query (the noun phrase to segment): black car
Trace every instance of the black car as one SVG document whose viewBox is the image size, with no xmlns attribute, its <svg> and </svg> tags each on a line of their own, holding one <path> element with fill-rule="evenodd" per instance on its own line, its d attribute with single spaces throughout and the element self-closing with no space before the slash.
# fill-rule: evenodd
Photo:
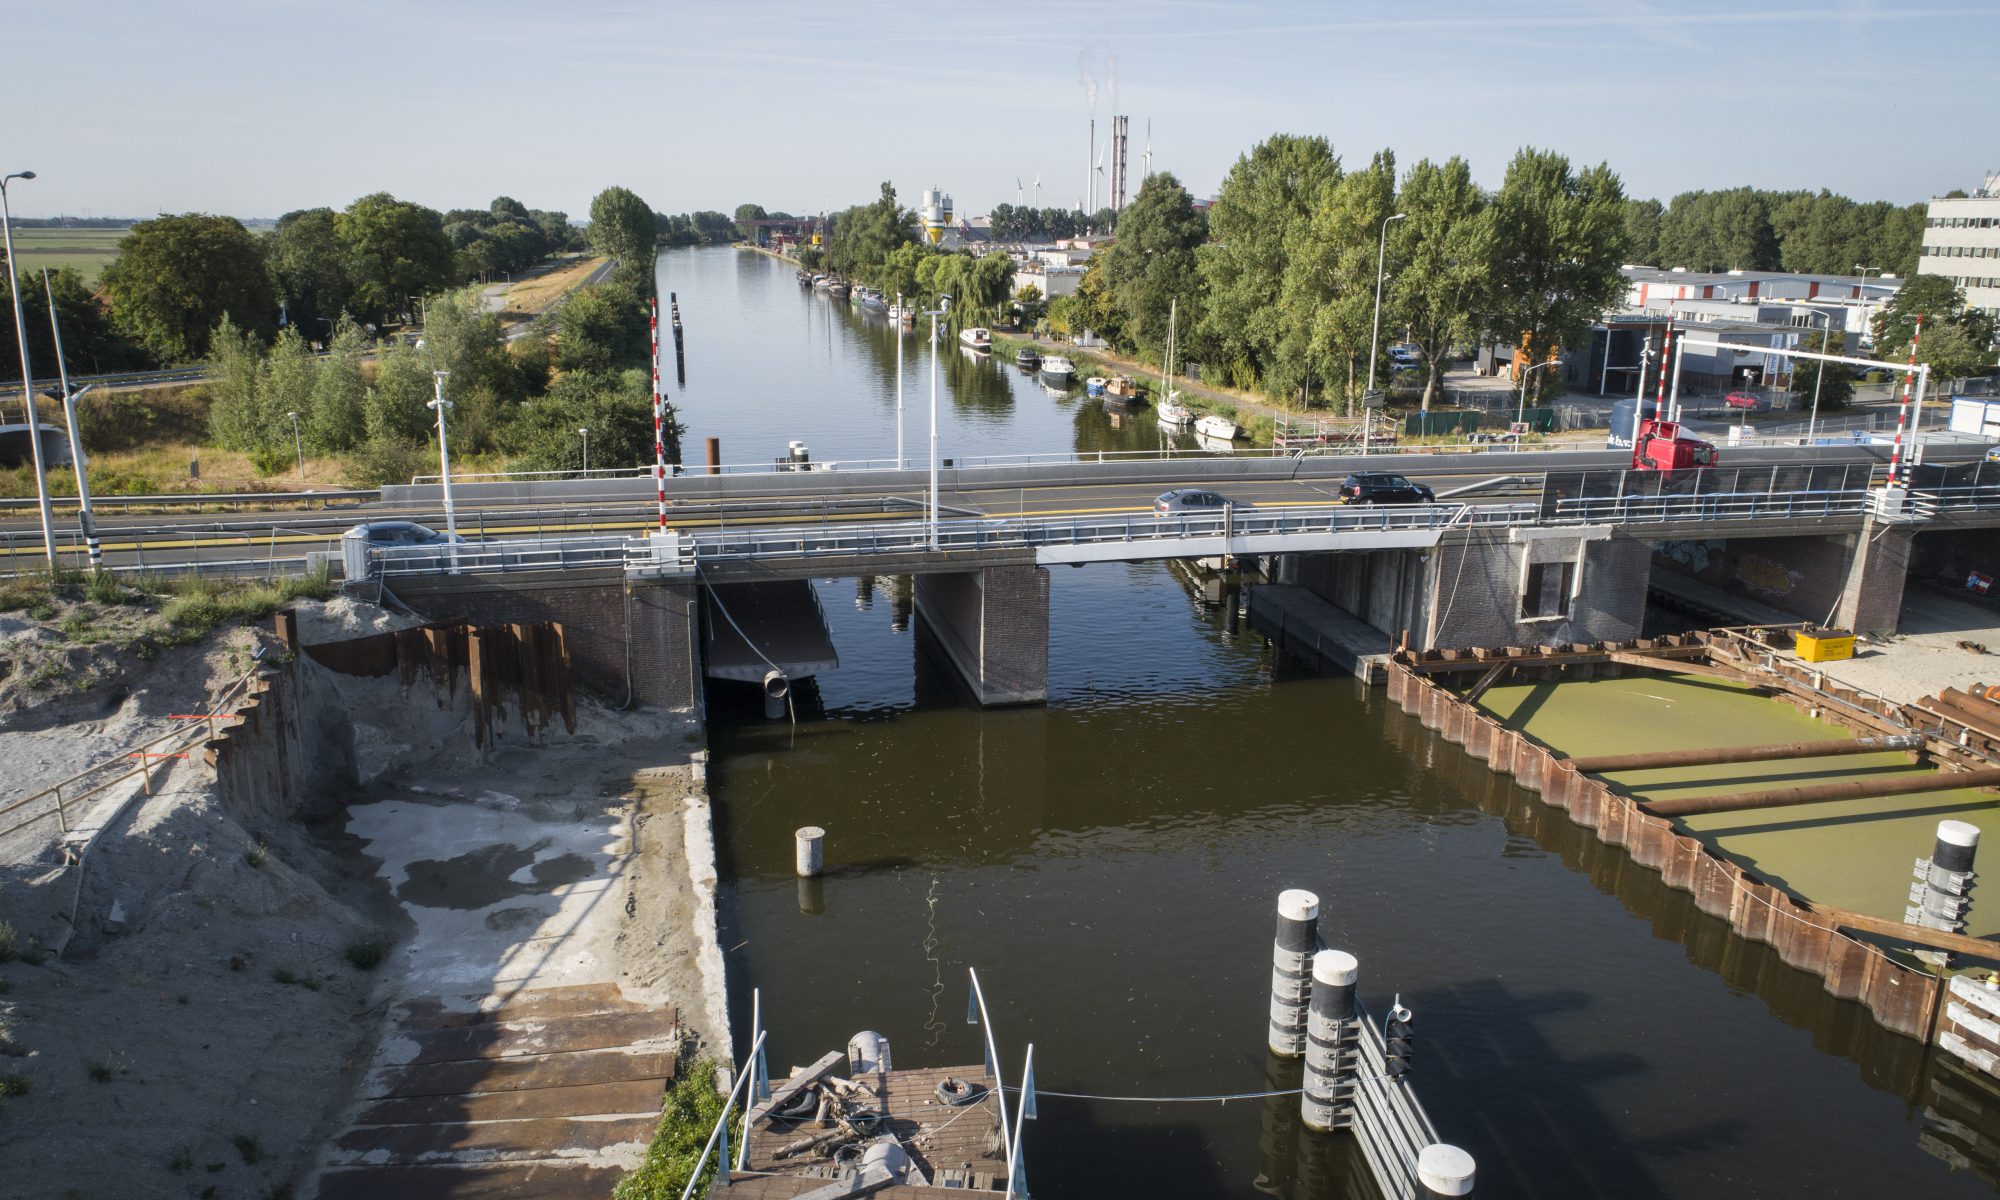
<svg viewBox="0 0 2000 1200">
<path fill-rule="evenodd" d="M 1339 490 L 1339 501 L 1346 504 L 1427 504 L 1435 501 L 1433 490 L 1427 486 L 1413 482 L 1400 475 L 1391 473 L 1372 472 L 1350 474 L 1344 480 Z"/>
</svg>

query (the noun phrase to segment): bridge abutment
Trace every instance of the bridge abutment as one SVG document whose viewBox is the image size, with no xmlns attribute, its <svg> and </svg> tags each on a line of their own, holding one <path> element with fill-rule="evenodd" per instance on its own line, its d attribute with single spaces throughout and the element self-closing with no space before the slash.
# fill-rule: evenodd
<svg viewBox="0 0 2000 1200">
<path fill-rule="evenodd" d="M 1410 632 L 1413 648 L 1528 646 L 1577 642 L 1622 641 L 1638 637 L 1644 622 L 1652 552 L 1650 542 L 1612 536 L 1607 528 L 1517 528 L 1450 530 L 1431 553 L 1428 573 L 1420 585 L 1429 591 L 1427 619 Z"/>
<path fill-rule="evenodd" d="M 987 707 L 1046 703 L 1048 686 L 1049 575 L 1046 568 L 1011 564 L 972 571 L 920 574 L 915 579 L 915 604 L 919 615 L 936 644 L 980 705 Z"/>
<path fill-rule="evenodd" d="M 1856 633 L 1893 633 L 1898 628 L 1903 597 L 1910 566 L 1915 529 L 1909 526 L 1880 524 L 1871 516 L 1854 539 L 1854 547 L 1833 624 Z"/>
</svg>

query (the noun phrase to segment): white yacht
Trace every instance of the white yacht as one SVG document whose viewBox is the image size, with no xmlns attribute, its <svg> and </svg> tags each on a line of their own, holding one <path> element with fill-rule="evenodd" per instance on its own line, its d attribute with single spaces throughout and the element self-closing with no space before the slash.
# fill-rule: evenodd
<svg viewBox="0 0 2000 1200">
<path fill-rule="evenodd" d="M 1214 414 L 1209 414 L 1201 417 L 1194 422 L 1196 432 L 1206 437 L 1222 441 L 1233 441 L 1241 435 L 1238 425 L 1231 419 Z"/>
<path fill-rule="evenodd" d="M 1075 376 L 1075 367 L 1066 357 L 1054 355 L 1043 358 L 1040 368 L 1042 375 L 1066 382 Z"/>
<path fill-rule="evenodd" d="M 991 331 L 983 327 L 970 327 L 960 332 L 959 339 L 962 345 L 977 352 L 988 352 L 991 348 Z"/>
</svg>

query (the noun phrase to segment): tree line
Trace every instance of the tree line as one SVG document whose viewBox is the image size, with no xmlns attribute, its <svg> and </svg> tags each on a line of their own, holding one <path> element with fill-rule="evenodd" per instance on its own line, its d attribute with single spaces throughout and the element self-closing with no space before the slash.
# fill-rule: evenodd
<svg viewBox="0 0 2000 1200">
<path fill-rule="evenodd" d="M 1625 201 L 1625 230 L 1633 262 L 1701 271 L 1750 270 L 1852 275 L 1858 267 L 1907 278 L 1916 274 L 1926 212 L 1925 204 L 1899 206 L 1884 202 L 1861 203 L 1827 191 L 1773 191 L 1747 188 L 1683 192 L 1666 205 L 1650 198 Z"/>
</svg>

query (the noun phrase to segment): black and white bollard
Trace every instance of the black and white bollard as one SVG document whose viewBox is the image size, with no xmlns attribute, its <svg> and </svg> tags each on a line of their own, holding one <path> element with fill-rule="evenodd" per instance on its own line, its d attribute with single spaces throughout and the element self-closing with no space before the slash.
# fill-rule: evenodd
<svg viewBox="0 0 2000 1200">
<path fill-rule="evenodd" d="M 1310 891 L 1289 888 L 1278 895 L 1276 933 L 1274 945 L 1268 1047 L 1272 1054 L 1295 1059 L 1306 1052 L 1307 1013 L 1312 991 L 1312 958 L 1318 947 L 1319 898 Z"/>
<path fill-rule="evenodd" d="M 1421 1196 L 1427 1198 L 1472 1196 L 1474 1187 L 1475 1164 L 1471 1155 L 1460 1148 L 1446 1144 L 1432 1144 L 1419 1151 L 1416 1173 Z"/>
<path fill-rule="evenodd" d="M 1918 882 L 1909 889 L 1911 906 L 1904 915 L 1907 922 L 1942 931 L 1963 933 L 1971 902 L 1970 893 L 1975 881 L 1974 861 L 1981 829 L 1967 822 L 1947 819 L 1938 823 L 1932 857 L 1915 862 L 1914 874 Z M 1952 966 L 1953 956 L 1941 950 L 1918 951 L 1918 957 L 1940 967 Z"/>
<path fill-rule="evenodd" d="M 803 878 L 818 877 L 823 871 L 823 847 L 825 832 L 821 827 L 809 826 L 798 829 L 795 834 L 796 852 L 796 874 Z"/>
<path fill-rule="evenodd" d="M 1309 1008 L 1301 1114 L 1304 1126 L 1318 1132 L 1347 1127 L 1351 1120 L 1358 1053 L 1358 1026 L 1356 1000 L 1358 961 L 1352 954 L 1337 950 L 1322 950 L 1313 955 L 1311 999 Z"/>
</svg>

